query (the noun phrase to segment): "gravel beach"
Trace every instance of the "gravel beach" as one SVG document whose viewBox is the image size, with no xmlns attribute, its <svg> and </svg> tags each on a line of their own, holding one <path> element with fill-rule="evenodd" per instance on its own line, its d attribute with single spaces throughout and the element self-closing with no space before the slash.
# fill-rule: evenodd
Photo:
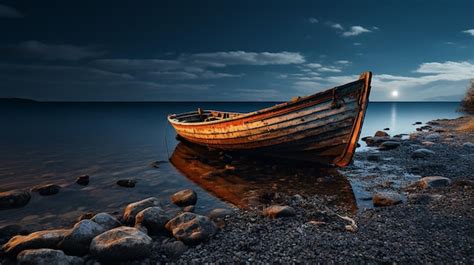
<svg viewBox="0 0 474 265">
<path fill-rule="evenodd" d="M 367 155 L 373 151 L 357 152 L 354 165 L 342 170 L 352 178 L 367 178 L 364 187 L 368 195 L 376 191 L 393 191 L 402 194 L 405 202 L 392 206 L 360 209 L 355 214 L 340 208 L 334 209 L 327 207 L 324 198 L 305 198 L 300 201 L 290 196 L 283 202 L 297 209 L 296 216 L 282 219 L 271 219 L 261 216 L 259 209 L 245 211 L 241 211 L 225 220 L 225 226 L 212 240 L 184 253 L 178 261 L 183 262 L 269 262 L 286 263 L 290 262 L 305 263 L 326 262 L 359 263 L 461 263 L 472 264 L 474 260 L 474 148 L 465 143 L 474 143 L 474 118 L 470 116 L 454 120 L 441 120 L 433 121 L 433 131 L 418 132 L 413 135 L 411 140 L 402 140 L 399 148 L 391 150 L 377 152 L 381 157 L 375 162 L 367 161 Z M 406 186 L 424 176 L 443 176 L 453 180 L 450 186 L 426 189 L 415 188 L 408 190 Z M 424 138 L 435 133 L 440 137 L 428 148 L 434 152 L 433 156 L 426 159 L 414 159 L 410 156 L 415 150 L 423 147 Z M 357 225 L 357 231 L 351 232 L 344 228 L 349 222 L 336 215 L 352 217 Z M 168 261 L 157 253 L 156 261 Z"/>
<path fill-rule="evenodd" d="M 198 202 L 193 191 L 182 191 L 173 195 L 173 201 L 180 201 L 173 214 L 162 210 L 159 202 L 154 199 L 149 199 L 129 205 L 125 211 L 123 217 L 103 214 L 98 217 L 87 216 L 93 221 L 80 221 L 70 231 L 55 230 L 57 241 L 39 241 L 22 245 L 17 241 L 30 239 L 20 238 L 8 240 L 10 236 L 20 233 L 28 234 L 18 228 L 12 232 L 1 229 L 3 243 L 0 264 L 13 264 L 18 251 L 25 249 L 43 249 L 38 251 L 25 250 L 16 257 L 27 265 L 29 259 L 41 256 L 43 261 L 63 261 L 67 264 L 83 264 L 111 263 L 139 264 L 174 263 L 402 263 L 425 263 L 474 264 L 474 116 L 466 116 L 452 120 L 438 120 L 418 125 L 420 129 L 408 136 L 388 136 L 378 133 L 383 138 L 365 140 L 371 146 L 356 154 L 352 165 L 338 171 L 352 183 L 358 205 L 358 210 L 349 204 L 334 203 L 335 197 L 329 194 L 323 196 L 297 192 L 295 188 L 287 187 L 290 192 L 270 191 L 260 198 L 260 203 L 214 211 L 206 216 L 191 213 Z M 116 254 L 127 252 L 127 259 L 136 257 L 137 261 L 126 261 L 114 255 L 110 255 L 112 238 L 123 237 L 135 243 L 115 246 Z M 81 258 L 76 257 L 68 250 L 60 247 L 70 242 L 86 242 Z M 120 224 L 132 226 L 136 214 L 135 229 Z M 47 250 L 42 248 L 60 249 L 65 251 Z"/>
</svg>

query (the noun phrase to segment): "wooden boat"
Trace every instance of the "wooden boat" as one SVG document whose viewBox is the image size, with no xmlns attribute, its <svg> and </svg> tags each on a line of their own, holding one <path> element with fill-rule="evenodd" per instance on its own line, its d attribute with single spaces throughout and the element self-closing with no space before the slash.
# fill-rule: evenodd
<svg viewBox="0 0 474 265">
<path fill-rule="evenodd" d="M 306 196 L 331 197 L 329 204 L 338 206 L 338 208 L 353 211 L 357 209 L 355 196 L 349 181 L 334 168 L 319 168 L 297 161 L 273 161 L 269 159 L 255 161 L 251 157 L 234 155 L 232 158 L 223 159 L 220 151 L 206 149 L 208 148 L 183 142 L 177 145 L 170 159 L 173 166 L 189 179 L 205 190 L 217 197 L 241 208 L 258 207 L 268 203 L 272 199 L 274 194 L 286 195 L 290 196 L 296 194 Z M 229 159 L 233 162 L 229 167 Z M 319 185 L 314 185 L 315 181 Z"/>
<path fill-rule="evenodd" d="M 249 113 L 235 113 L 200 109 L 196 111 L 179 114 L 169 114 L 168 119 L 181 139 L 211 148 L 229 151 L 249 151 L 253 154 L 260 154 L 289 159 L 310 161 L 322 164 L 328 164 L 342 167 L 346 166 L 351 162 L 361 130 L 369 99 L 372 72 L 364 72 L 356 81 L 308 96 L 298 98 L 272 107 Z"/>
</svg>

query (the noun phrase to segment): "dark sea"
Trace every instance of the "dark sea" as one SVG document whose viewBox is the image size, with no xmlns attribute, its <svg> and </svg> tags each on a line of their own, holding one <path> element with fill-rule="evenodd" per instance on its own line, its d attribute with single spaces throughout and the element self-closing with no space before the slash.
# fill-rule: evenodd
<svg viewBox="0 0 474 265">
<path fill-rule="evenodd" d="M 84 212 L 121 212 L 128 203 L 152 196 L 168 201 L 171 194 L 184 188 L 193 188 L 198 194 L 197 212 L 204 213 L 215 207 L 229 207 L 228 201 L 237 205 L 243 201 L 235 198 L 257 193 L 276 186 L 284 190 L 293 185 L 295 180 L 288 176 L 254 178 L 250 176 L 229 180 L 224 179 L 212 180 L 208 183 L 197 183 L 185 172 L 199 172 L 201 166 L 182 164 L 179 170 L 168 161 L 178 144 L 173 128 L 167 123 L 167 114 L 193 110 L 197 108 L 244 112 L 252 111 L 277 104 L 269 102 L 207 103 L 0 103 L 0 192 L 16 189 L 29 189 L 38 184 L 54 183 L 63 186 L 58 194 L 50 196 L 40 196 L 34 193 L 29 203 L 21 208 L 0 211 L 0 226 L 17 223 L 45 226 L 57 226 L 69 224 Z M 461 115 L 455 111 L 460 103 L 445 102 L 399 103 L 374 102 L 369 104 L 361 136 L 373 135 L 376 131 L 388 127 L 391 135 L 415 131 L 414 121 L 424 122 L 440 118 L 454 118 Z M 115 182 L 120 179 L 133 179 L 138 182 L 134 188 L 119 187 Z M 304 188 L 319 192 L 317 177 L 306 179 Z M 76 176 L 88 174 L 91 180 L 88 186 L 75 185 Z M 155 161 L 163 161 L 157 169 L 149 165 Z M 324 191 L 338 193 L 341 189 L 335 187 Z M 231 192 L 236 196 L 225 196 Z"/>
</svg>

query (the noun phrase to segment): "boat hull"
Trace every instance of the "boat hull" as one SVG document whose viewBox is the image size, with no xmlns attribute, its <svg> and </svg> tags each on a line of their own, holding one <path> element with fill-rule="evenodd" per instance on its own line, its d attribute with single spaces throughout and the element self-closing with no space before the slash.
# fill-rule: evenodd
<svg viewBox="0 0 474 265">
<path fill-rule="evenodd" d="M 370 90 L 371 73 L 367 72 L 361 75 L 359 80 L 312 95 L 247 114 L 230 114 L 235 117 L 209 122 L 180 122 L 180 117 L 191 114 L 170 115 L 168 119 L 175 129 L 179 136 L 189 142 L 217 149 L 232 151 L 250 151 L 254 154 L 259 154 L 291 159 L 310 161 L 341 166 L 347 166 L 351 161 L 359 136 L 368 102 Z"/>
</svg>

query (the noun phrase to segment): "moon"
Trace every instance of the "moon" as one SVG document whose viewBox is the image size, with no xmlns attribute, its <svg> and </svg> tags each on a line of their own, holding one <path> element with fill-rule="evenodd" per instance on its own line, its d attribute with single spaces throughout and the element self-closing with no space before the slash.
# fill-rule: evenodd
<svg viewBox="0 0 474 265">
<path fill-rule="evenodd" d="M 399 92 L 396 90 L 395 90 L 391 92 L 391 96 L 394 97 L 398 97 L 399 96 Z"/>
</svg>

